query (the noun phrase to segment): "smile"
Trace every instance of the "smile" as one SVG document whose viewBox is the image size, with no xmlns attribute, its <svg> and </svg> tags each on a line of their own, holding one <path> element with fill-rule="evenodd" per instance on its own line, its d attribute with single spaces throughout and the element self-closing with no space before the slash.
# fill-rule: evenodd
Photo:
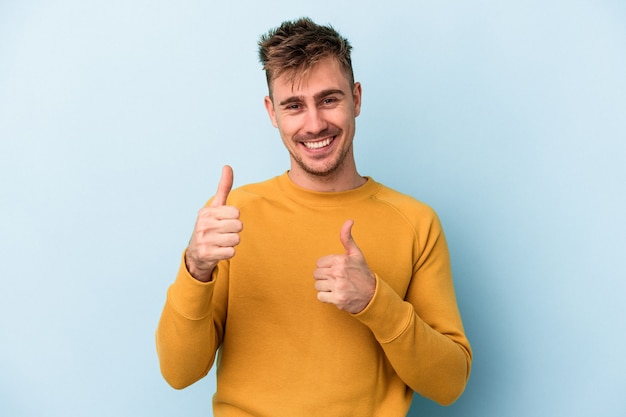
<svg viewBox="0 0 626 417">
<path fill-rule="evenodd" d="M 316 150 L 314 149 L 320 149 L 329 145 L 334 140 L 334 136 L 320 141 L 312 142 L 300 142 L 308 149 Z"/>
</svg>

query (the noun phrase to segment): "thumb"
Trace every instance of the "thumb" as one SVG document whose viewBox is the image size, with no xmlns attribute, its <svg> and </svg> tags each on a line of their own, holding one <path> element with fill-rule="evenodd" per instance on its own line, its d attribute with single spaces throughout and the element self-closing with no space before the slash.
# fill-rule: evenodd
<svg viewBox="0 0 626 417">
<path fill-rule="evenodd" d="M 351 230 L 354 224 L 354 220 L 347 220 L 343 225 L 341 229 L 340 235 L 340 239 L 346 251 L 346 255 L 361 255 L 361 251 L 352 237 Z"/>
<path fill-rule="evenodd" d="M 217 207 L 221 206 L 226 205 L 226 201 L 229 194 L 232 188 L 233 182 L 233 169 L 227 165 L 223 167 L 221 176 L 220 181 L 218 185 L 217 191 L 213 200 L 210 205 L 212 207 Z"/>
</svg>

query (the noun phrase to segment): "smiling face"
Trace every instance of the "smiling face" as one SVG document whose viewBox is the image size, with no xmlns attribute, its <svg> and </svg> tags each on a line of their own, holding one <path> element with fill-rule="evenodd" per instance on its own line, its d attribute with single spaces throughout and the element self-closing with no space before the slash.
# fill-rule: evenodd
<svg viewBox="0 0 626 417">
<path fill-rule="evenodd" d="M 265 97 L 265 105 L 273 125 L 278 128 L 283 142 L 290 154 L 291 162 L 290 178 L 297 184 L 306 188 L 324 191 L 350 189 L 362 184 L 363 180 L 356 171 L 352 145 L 355 132 L 355 119 L 360 112 L 361 96 L 361 87 L 359 83 L 352 85 L 336 60 L 331 57 L 322 60 L 295 82 L 285 74 L 272 81 L 272 98 Z"/>
</svg>

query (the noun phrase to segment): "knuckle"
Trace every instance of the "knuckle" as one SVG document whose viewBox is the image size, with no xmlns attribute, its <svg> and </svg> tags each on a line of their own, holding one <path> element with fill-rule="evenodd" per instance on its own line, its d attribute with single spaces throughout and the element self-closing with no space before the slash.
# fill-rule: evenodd
<svg viewBox="0 0 626 417">
<path fill-rule="evenodd" d="M 347 305 L 350 301 L 346 294 L 341 293 L 337 293 L 336 298 L 337 305 L 342 305 L 340 306 Z"/>
<path fill-rule="evenodd" d="M 335 266 L 342 268 L 346 266 L 348 262 L 348 259 L 346 255 L 335 255 L 333 259 L 333 264 L 334 262 Z"/>
</svg>

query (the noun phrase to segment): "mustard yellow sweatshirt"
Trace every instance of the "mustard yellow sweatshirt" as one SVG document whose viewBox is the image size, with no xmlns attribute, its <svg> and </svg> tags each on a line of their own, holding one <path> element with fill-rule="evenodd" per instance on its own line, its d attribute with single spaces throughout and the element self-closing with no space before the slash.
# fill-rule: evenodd
<svg viewBox="0 0 626 417">
<path fill-rule="evenodd" d="M 245 186 L 230 192 L 228 204 L 239 207 L 244 228 L 234 258 L 219 263 L 210 283 L 201 283 L 190 276 L 183 261 L 175 281 L 170 287 L 157 332 L 157 348 L 163 376 L 175 388 L 184 388 L 205 376 L 217 358 L 217 391 L 213 398 L 214 416 L 299 417 L 339 417 L 406 416 L 414 391 L 442 404 L 451 404 L 463 392 L 470 372 L 471 348 L 465 336 L 454 293 L 448 250 L 439 220 L 430 207 L 369 179 L 362 187 L 345 192 L 329 193 L 312 192 L 298 187 L 284 174 L 265 182 Z M 349 218 L 355 221 L 351 234 L 377 277 L 376 292 L 369 305 L 359 314 L 351 314 L 317 300 L 313 274 L 317 260 L 324 255 L 346 253 L 339 239 L 340 226 Z"/>
</svg>

